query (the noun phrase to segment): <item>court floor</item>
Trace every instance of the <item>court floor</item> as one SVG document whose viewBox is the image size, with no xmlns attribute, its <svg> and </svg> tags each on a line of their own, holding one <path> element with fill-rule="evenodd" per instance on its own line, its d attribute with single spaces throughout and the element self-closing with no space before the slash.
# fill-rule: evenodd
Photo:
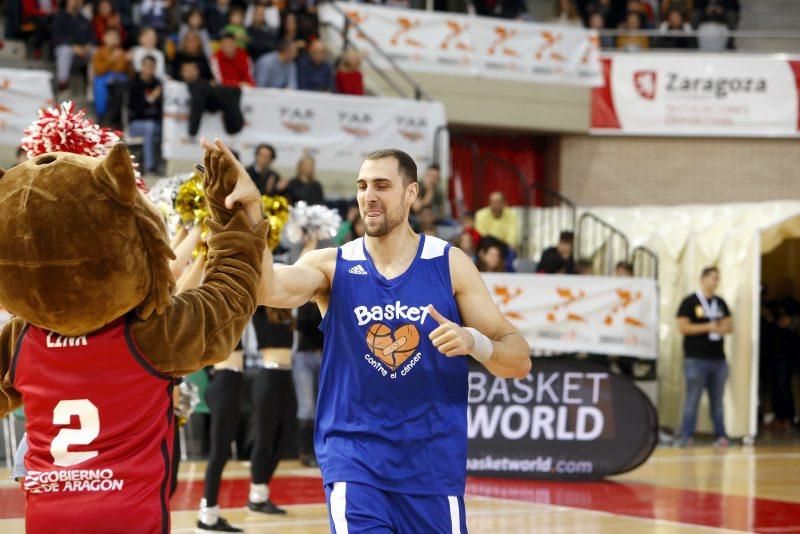
<svg viewBox="0 0 800 534">
<path fill-rule="evenodd" d="M 582 533 L 641 532 L 666 533 L 751 531 L 769 533 L 800 533 L 800 445 L 779 446 L 733 447 L 727 450 L 700 447 L 688 449 L 659 448 L 645 465 L 632 472 L 602 482 L 574 483 L 469 478 L 466 503 L 470 533 L 578 532 Z M 249 470 L 246 463 L 230 462 L 226 468 L 220 495 L 220 504 L 227 520 L 251 533 L 315 534 L 329 532 L 329 525 L 318 471 L 302 467 L 294 461 L 282 463 L 271 486 L 272 500 L 288 509 L 288 515 L 276 517 L 250 513 L 243 506 L 247 498 Z M 203 492 L 203 462 L 191 462 L 181 465 L 179 488 L 172 500 L 172 526 L 175 533 L 194 532 L 196 509 Z M 8 480 L 6 471 L 0 468 L 0 533 L 23 533 L 24 498 L 17 485 Z"/>
</svg>

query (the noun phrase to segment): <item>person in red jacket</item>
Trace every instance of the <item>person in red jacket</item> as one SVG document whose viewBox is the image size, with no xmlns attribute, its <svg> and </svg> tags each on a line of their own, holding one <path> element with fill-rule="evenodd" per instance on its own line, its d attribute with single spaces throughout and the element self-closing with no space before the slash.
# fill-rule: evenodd
<svg viewBox="0 0 800 534">
<path fill-rule="evenodd" d="M 218 84 L 228 87 L 251 87 L 255 86 L 253 74 L 253 63 L 246 51 L 238 46 L 234 35 L 226 32 L 222 37 L 220 44 L 220 49 L 211 57 L 211 69 Z"/>
<path fill-rule="evenodd" d="M 360 52 L 353 48 L 349 48 L 343 53 L 335 78 L 337 91 L 342 94 L 363 95 L 364 91 L 363 76 L 360 70 L 361 60 Z"/>
</svg>

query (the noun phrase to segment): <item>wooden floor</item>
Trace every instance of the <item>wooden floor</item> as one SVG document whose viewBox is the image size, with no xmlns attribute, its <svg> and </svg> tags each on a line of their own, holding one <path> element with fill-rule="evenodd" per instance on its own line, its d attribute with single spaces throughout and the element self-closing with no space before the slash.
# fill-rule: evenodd
<svg viewBox="0 0 800 534">
<path fill-rule="evenodd" d="M 471 478 L 468 482 L 466 504 L 470 533 L 578 532 L 582 533 L 662 533 L 751 531 L 770 533 L 800 533 L 800 445 L 782 445 L 719 450 L 708 447 L 685 449 L 660 448 L 639 470 L 602 482 L 572 483 L 513 481 Z M 275 517 L 247 512 L 243 507 L 247 497 L 249 472 L 246 463 L 233 462 L 227 465 L 219 501 L 228 520 L 251 533 L 312 534 L 330 532 L 319 473 L 292 462 L 282 464 L 271 486 L 273 501 L 288 508 L 288 515 Z M 175 533 L 193 532 L 197 516 L 196 508 L 202 493 L 203 463 L 192 462 L 181 465 L 179 489 L 172 500 L 172 526 Z M 6 470 L 0 470 L 0 533 L 23 533 L 24 500 L 18 486 L 8 481 Z"/>
</svg>

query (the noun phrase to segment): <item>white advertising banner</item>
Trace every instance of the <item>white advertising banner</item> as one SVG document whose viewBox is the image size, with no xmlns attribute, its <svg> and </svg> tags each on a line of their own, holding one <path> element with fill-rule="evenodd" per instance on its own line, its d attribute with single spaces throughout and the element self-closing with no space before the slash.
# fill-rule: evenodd
<svg viewBox="0 0 800 534">
<path fill-rule="evenodd" d="M 351 26 L 348 33 L 348 40 L 367 54 L 379 65 L 386 67 L 388 62 L 367 43 L 368 36 L 404 70 L 426 72 L 591 86 L 602 85 L 597 32 L 559 25 L 513 21 L 495 18 L 391 8 L 354 3 L 338 2 L 336 7 L 322 4 L 319 8 L 320 21 L 329 30 L 325 38 L 340 48 L 342 43 L 341 30 L 344 26 L 345 17 L 358 24 L 358 30 Z"/>
<path fill-rule="evenodd" d="M 606 87 L 594 90 L 592 101 L 592 133 L 611 134 L 697 136 L 798 136 L 798 78 L 800 74 L 800 63 L 781 56 L 730 54 L 633 54 L 613 54 L 602 59 L 607 80 Z"/>
<path fill-rule="evenodd" d="M 225 134 L 220 113 L 205 113 L 200 128 L 204 137 L 224 139 L 243 154 L 248 154 L 260 143 L 273 144 L 283 161 L 296 161 L 306 150 L 315 157 L 317 169 L 356 172 L 367 153 L 380 148 L 398 148 L 410 154 L 421 169 L 433 162 L 434 138 L 439 127 L 446 124 L 444 106 L 439 102 L 427 102 L 405 99 L 327 94 L 314 92 L 256 88 L 247 88 L 243 90 L 241 105 L 245 121 L 244 129 L 233 137 Z M 197 141 L 188 137 L 189 93 L 185 84 L 178 82 L 166 82 L 163 133 L 163 154 L 167 159 L 192 160 L 199 157 Z"/>
<path fill-rule="evenodd" d="M 18 146 L 23 136 L 23 130 L 31 124 L 38 116 L 39 109 L 53 105 L 52 74 L 48 72 L 39 70 L 0 68 L 0 144 Z"/>
<path fill-rule="evenodd" d="M 655 279 L 587 276 L 525 274 L 484 273 L 483 278 L 501 312 L 519 329 L 535 353 L 550 352 L 565 353 L 580 352 L 656 359 L 657 355 L 658 317 L 657 313 L 658 295 Z"/>
</svg>

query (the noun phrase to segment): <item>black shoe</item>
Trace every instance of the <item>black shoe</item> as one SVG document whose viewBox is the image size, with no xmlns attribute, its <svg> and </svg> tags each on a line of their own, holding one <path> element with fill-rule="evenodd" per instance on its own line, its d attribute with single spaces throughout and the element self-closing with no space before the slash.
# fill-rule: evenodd
<svg viewBox="0 0 800 534">
<path fill-rule="evenodd" d="M 286 510 L 280 508 L 273 503 L 269 500 L 261 503 L 248 502 L 247 506 L 250 511 L 268 514 L 287 514 Z"/>
<path fill-rule="evenodd" d="M 234 532 L 239 533 L 244 532 L 241 528 L 234 527 L 227 522 L 224 518 L 220 517 L 214 525 L 209 525 L 199 520 L 197 522 L 197 528 L 200 530 L 210 531 L 227 532 Z"/>
</svg>

